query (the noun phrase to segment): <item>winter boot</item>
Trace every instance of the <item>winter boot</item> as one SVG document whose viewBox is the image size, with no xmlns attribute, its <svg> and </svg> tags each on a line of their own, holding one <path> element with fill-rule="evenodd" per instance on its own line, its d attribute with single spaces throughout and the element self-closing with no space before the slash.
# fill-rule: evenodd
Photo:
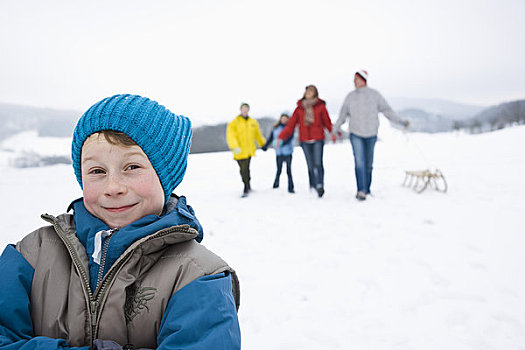
<svg viewBox="0 0 525 350">
<path fill-rule="evenodd" d="M 247 197 L 250 191 L 250 188 L 249 184 L 245 184 L 242 196 L 241 196 L 242 198 Z"/>
<path fill-rule="evenodd" d="M 288 192 L 291 193 L 295 193 L 294 189 L 294 185 L 293 181 L 290 176 L 288 180 Z"/>
<path fill-rule="evenodd" d="M 366 200 L 366 194 L 362 191 L 358 191 L 356 195 L 356 199 L 360 201 L 362 201 Z"/>
</svg>

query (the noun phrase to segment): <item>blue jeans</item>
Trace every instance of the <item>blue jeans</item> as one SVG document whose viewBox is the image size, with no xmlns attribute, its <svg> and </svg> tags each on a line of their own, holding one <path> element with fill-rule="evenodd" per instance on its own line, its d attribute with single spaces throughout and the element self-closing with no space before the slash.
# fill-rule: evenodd
<svg viewBox="0 0 525 350">
<path fill-rule="evenodd" d="M 292 155 L 290 154 L 291 155 L 283 156 L 285 155 L 280 155 L 276 156 L 277 171 L 276 174 L 273 186 L 275 188 L 279 186 L 279 182 L 283 164 L 283 162 L 286 163 L 287 167 L 288 185 L 288 189 L 289 191 L 294 190 L 294 186 L 291 169 Z"/>
<path fill-rule="evenodd" d="M 350 141 L 352 146 L 355 164 L 355 173 L 357 185 L 357 190 L 367 194 L 370 193 L 370 188 L 372 180 L 373 161 L 375 144 L 377 140 L 377 136 L 368 137 L 368 138 L 361 137 L 351 133 L 350 136 Z"/>
<path fill-rule="evenodd" d="M 316 188 L 324 187 L 324 177 L 323 156 L 324 140 L 320 140 L 312 143 L 302 142 L 300 144 L 303 150 L 305 156 L 308 169 L 309 181 L 310 188 Z"/>
</svg>

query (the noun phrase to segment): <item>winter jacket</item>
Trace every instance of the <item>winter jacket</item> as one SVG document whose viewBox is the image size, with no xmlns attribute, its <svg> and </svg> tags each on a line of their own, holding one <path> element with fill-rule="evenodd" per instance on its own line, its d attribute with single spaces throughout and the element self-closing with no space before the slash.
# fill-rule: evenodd
<svg viewBox="0 0 525 350">
<path fill-rule="evenodd" d="M 324 140 L 325 136 L 324 129 L 327 129 L 330 133 L 332 130 L 332 123 L 327 110 L 325 106 L 325 102 L 323 100 L 319 99 L 317 103 L 313 106 L 314 116 L 314 121 L 311 125 L 307 126 L 304 121 L 305 117 L 305 110 L 302 104 L 302 100 L 297 101 L 297 106 L 292 116 L 283 130 L 278 137 L 282 140 L 286 139 L 292 135 L 297 124 L 299 124 L 299 141 L 302 142 Z"/>
<path fill-rule="evenodd" d="M 273 128 L 265 144 L 262 148 L 266 150 L 270 144 L 274 147 L 277 156 L 288 156 L 292 154 L 294 147 L 293 134 L 285 140 L 280 144 L 279 148 L 276 147 L 277 140 L 279 135 L 284 128 L 286 124 L 279 123 L 278 125 Z"/>
<path fill-rule="evenodd" d="M 379 122 L 378 113 L 381 112 L 391 121 L 401 123 L 402 119 L 393 111 L 384 98 L 377 90 L 365 86 L 354 90 L 347 95 L 344 101 L 338 118 L 334 126 L 335 131 L 340 131 L 340 127 L 349 119 L 349 132 L 361 137 L 370 137 L 378 135 Z"/>
<path fill-rule="evenodd" d="M 246 159 L 254 156 L 256 150 L 255 141 L 260 148 L 265 144 L 266 140 L 261 134 L 258 122 L 254 119 L 249 117 L 245 118 L 243 116 L 239 115 L 227 125 L 226 137 L 229 148 L 234 151 L 240 147 L 240 153 L 234 153 L 234 160 Z"/>
<path fill-rule="evenodd" d="M 0 258 L 0 279 L 6 288 L 0 288 L 0 349 L 55 349 L 73 347 L 90 348 L 95 339 L 112 340 L 121 345 L 132 344 L 137 348 L 182 349 L 240 349 L 240 334 L 236 310 L 238 303 L 238 283 L 235 273 L 224 261 L 196 241 L 202 239 L 202 228 L 184 197 L 177 200 L 172 197 L 163 216 L 148 215 L 105 237 L 97 233 L 110 230 L 105 224 L 86 210 L 81 199 L 73 203 L 74 214 L 63 214 L 57 217 L 42 215 L 52 226 L 42 227 L 27 236 L 15 246 L 8 245 Z M 100 270 L 104 271 L 103 279 L 97 278 Z M 99 261 L 97 253 L 103 247 Z"/>
</svg>

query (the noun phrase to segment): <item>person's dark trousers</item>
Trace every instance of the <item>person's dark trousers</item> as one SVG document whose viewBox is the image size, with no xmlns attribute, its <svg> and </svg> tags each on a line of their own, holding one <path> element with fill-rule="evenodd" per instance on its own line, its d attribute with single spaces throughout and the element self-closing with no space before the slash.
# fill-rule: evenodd
<svg viewBox="0 0 525 350">
<path fill-rule="evenodd" d="M 315 189 L 324 188 L 324 175 L 323 156 L 324 140 L 321 140 L 310 143 L 311 142 L 301 142 L 301 146 L 303 150 L 305 156 L 309 174 L 310 183 L 310 187 Z"/>
<path fill-rule="evenodd" d="M 251 190 L 250 181 L 250 169 L 249 167 L 251 158 L 245 158 L 247 159 L 243 159 L 237 160 L 237 161 L 239 165 L 241 178 L 242 178 L 242 182 L 244 183 L 244 192 L 247 192 Z"/>
<path fill-rule="evenodd" d="M 280 177 L 282 169 L 283 163 L 283 162 L 286 163 L 288 180 L 288 191 L 290 192 L 294 190 L 294 186 L 291 169 L 292 155 L 284 156 L 281 155 L 276 157 L 277 170 L 276 175 L 273 186 L 275 188 L 279 187 Z"/>
<path fill-rule="evenodd" d="M 372 180 L 373 161 L 375 144 L 377 140 L 377 136 L 367 137 L 361 137 L 351 133 L 350 136 L 350 141 L 352 146 L 355 165 L 355 173 L 357 185 L 357 190 L 369 194 Z"/>
</svg>

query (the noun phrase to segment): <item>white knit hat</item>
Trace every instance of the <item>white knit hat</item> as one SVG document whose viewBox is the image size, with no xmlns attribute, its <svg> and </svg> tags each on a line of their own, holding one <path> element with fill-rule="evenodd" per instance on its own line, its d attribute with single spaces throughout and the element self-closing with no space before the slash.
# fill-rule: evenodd
<svg viewBox="0 0 525 350">
<path fill-rule="evenodd" d="M 368 79 L 368 72 L 366 70 L 362 70 L 362 69 L 358 71 L 354 74 L 356 74 L 360 75 L 366 82 Z"/>
</svg>

